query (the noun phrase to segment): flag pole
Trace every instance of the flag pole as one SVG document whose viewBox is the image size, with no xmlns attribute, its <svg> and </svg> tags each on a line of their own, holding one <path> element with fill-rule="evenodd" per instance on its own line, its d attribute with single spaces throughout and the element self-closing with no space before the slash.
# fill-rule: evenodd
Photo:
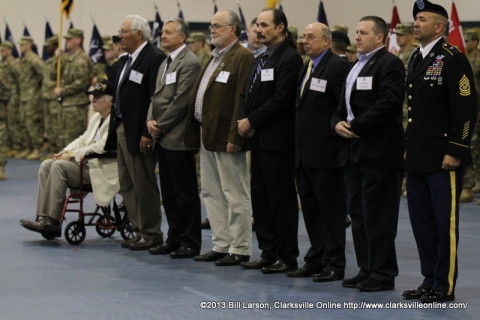
<svg viewBox="0 0 480 320">
<path fill-rule="evenodd" d="M 63 30 L 63 13 L 61 3 L 60 6 L 60 21 L 59 25 L 58 44 L 58 48 L 62 48 Z M 59 88 L 60 86 L 60 82 L 61 62 L 61 57 L 60 55 L 57 59 L 57 68 L 56 83 L 56 87 Z"/>
</svg>

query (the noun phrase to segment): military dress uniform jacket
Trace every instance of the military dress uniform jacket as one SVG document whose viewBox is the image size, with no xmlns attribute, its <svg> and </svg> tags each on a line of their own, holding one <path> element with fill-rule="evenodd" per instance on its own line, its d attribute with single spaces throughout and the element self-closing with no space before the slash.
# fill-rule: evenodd
<svg viewBox="0 0 480 320">
<path fill-rule="evenodd" d="M 213 73 L 207 85 L 203 99 L 201 129 L 201 140 L 206 150 L 213 152 L 226 152 L 227 143 L 243 146 L 245 143 L 245 139 L 239 135 L 237 121 L 239 120 L 240 94 L 243 90 L 248 70 L 254 59 L 251 53 L 247 50 L 237 41 L 223 57 L 221 63 Z M 190 96 L 189 105 L 186 122 L 185 131 L 185 144 L 190 147 L 198 149 L 200 146 L 200 123 L 194 118 L 196 96 L 204 73 L 206 69 L 206 66 L 199 76 Z M 223 71 L 229 74 L 226 84 L 216 80 L 221 71 Z"/>
<path fill-rule="evenodd" d="M 307 168 L 335 168 L 345 166 L 345 159 L 342 159 L 341 152 L 343 149 L 344 139 L 335 134 L 330 125 L 330 119 L 337 109 L 343 84 L 349 69 L 349 64 L 346 60 L 329 50 L 322 58 L 317 66 L 312 73 L 310 79 L 306 82 L 302 96 L 300 96 L 300 89 L 304 79 L 308 65 L 308 63 L 302 68 L 297 85 L 297 111 L 295 129 L 295 161 L 297 169 L 301 164 Z M 311 86 L 312 81 L 323 84 L 325 86 Z"/>
<path fill-rule="evenodd" d="M 200 62 L 195 54 L 185 47 L 170 64 L 167 70 L 164 69 L 168 60 L 164 60 L 160 66 L 157 78 L 157 85 L 148 111 L 147 120 L 156 120 L 158 128 L 162 129 L 162 134 L 159 140 L 160 145 L 167 150 L 178 151 L 191 150 L 191 148 L 185 146 L 184 142 L 186 117 L 189 100 L 189 96 L 200 72 L 202 67 Z"/>
<path fill-rule="evenodd" d="M 445 154 L 461 159 L 461 166 L 466 167 L 472 163 L 470 144 L 477 113 L 477 99 L 472 70 L 466 57 L 455 47 L 440 39 L 428 55 L 414 68 L 414 62 L 417 56 L 421 54 L 419 50 L 415 51 L 409 64 L 408 73 L 406 81 L 408 105 L 408 115 L 406 165 L 407 172 L 416 173 L 431 173 L 441 171 L 442 162 Z"/>
<path fill-rule="evenodd" d="M 364 166 L 380 169 L 403 169 L 404 163 L 403 159 L 405 134 L 402 125 L 402 106 L 405 90 L 404 84 L 405 74 L 404 66 L 400 59 L 382 48 L 374 54 L 360 72 L 353 86 L 350 99 L 350 106 L 355 117 L 350 124 L 353 132 L 358 135 L 359 139 L 349 139 L 345 146 L 347 152 L 342 153 L 355 165 Z M 345 86 L 344 86 L 339 107 L 330 122 L 333 130 L 337 123 L 347 119 L 347 111 L 345 97 Z M 364 77 L 371 82 L 371 86 L 365 90 L 360 90 L 357 86 L 358 79 Z"/>
</svg>

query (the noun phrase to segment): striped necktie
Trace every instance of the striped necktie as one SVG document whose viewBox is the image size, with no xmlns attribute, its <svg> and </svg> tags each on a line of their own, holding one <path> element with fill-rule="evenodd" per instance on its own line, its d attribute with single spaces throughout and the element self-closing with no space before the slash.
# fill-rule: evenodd
<svg viewBox="0 0 480 320">
<path fill-rule="evenodd" d="M 268 58 L 268 54 L 264 54 L 261 58 L 258 64 L 257 63 L 256 71 L 249 89 L 249 92 L 251 92 L 255 83 L 260 76 L 262 68 L 264 67 Z"/>
</svg>

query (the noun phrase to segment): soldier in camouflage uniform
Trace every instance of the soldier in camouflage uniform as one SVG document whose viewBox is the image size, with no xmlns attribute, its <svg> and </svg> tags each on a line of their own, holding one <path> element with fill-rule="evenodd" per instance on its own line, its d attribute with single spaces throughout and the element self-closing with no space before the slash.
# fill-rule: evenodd
<svg viewBox="0 0 480 320">
<path fill-rule="evenodd" d="M 5 174 L 5 166 L 7 162 L 7 113 L 6 109 L 10 96 L 10 88 L 8 84 L 4 65 L 0 63 L 0 180 L 5 180 L 8 178 Z"/>
<path fill-rule="evenodd" d="M 473 165 L 467 168 L 465 172 L 463 188 L 460 198 L 460 202 L 472 202 L 474 198 L 474 192 L 480 192 L 480 138 L 479 140 L 480 132 L 480 117 L 477 117 L 477 122 L 471 142 L 471 146 L 473 161 Z M 478 97 L 480 93 L 480 53 L 478 49 L 479 41 L 479 34 L 475 31 L 467 31 L 464 35 L 466 50 L 466 54 L 473 70 L 477 93 Z M 480 200 L 476 203 L 480 205 Z M 479 100 L 479 108 L 480 106 L 480 98 Z"/>
<path fill-rule="evenodd" d="M 45 63 L 42 82 L 41 95 L 44 108 L 44 127 L 50 144 L 48 152 L 53 152 L 62 148 L 59 144 L 58 138 L 61 134 L 61 106 L 53 92 L 56 85 L 56 77 L 54 76 L 56 72 L 56 59 L 54 56 L 55 52 L 58 47 L 58 36 L 56 35 L 47 39 L 44 44 L 46 50 L 49 56 Z"/>
<path fill-rule="evenodd" d="M 192 32 L 187 40 L 189 48 L 199 59 L 203 67 L 207 64 L 210 59 L 212 55 L 206 42 L 206 38 L 204 33 L 202 32 Z"/>
<path fill-rule="evenodd" d="M 397 44 L 399 45 L 400 49 L 396 54 L 400 59 L 403 63 L 405 68 L 407 69 L 410 58 L 414 50 L 418 48 L 418 45 L 416 45 L 416 41 L 413 34 L 413 23 L 405 23 L 403 24 L 398 24 L 396 27 L 396 34 Z M 408 102 L 405 96 L 403 104 L 403 119 L 402 123 L 405 130 L 408 123 Z M 402 185 L 402 192 L 403 196 L 406 196 L 406 180 L 404 177 Z"/>
<path fill-rule="evenodd" d="M 10 89 L 10 98 L 7 104 L 7 125 L 8 133 L 11 143 L 11 148 L 9 156 L 14 156 L 17 158 L 25 158 L 29 155 L 29 150 L 26 144 L 25 135 L 26 130 L 25 123 L 20 120 L 20 113 L 19 108 L 20 108 L 19 85 L 19 59 L 14 58 L 12 54 L 13 47 L 13 43 L 9 41 L 6 41 L 0 44 L 0 51 L 2 58 L 2 63 L 5 67 L 6 79 L 8 85 Z"/>
<path fill-rule="evenodd" d="M 44 63 L 42 59 L 36 54 L 32 50 L 34 43 L 32 38 L 28 36 L 23 36 L 20 41 L 20 49 L 22 53 L 20 60 L 20 77 L 19 81 L 20 95 L 20 116 L 26 127 L 27 143 L 31 151 L 26 160 L 38 160 L 41 156 L 40 152 L 43 141 L 44 134 L 43 121 L 43 105 L 39 103 L 41 94 L 41 85 Z"/>
<path fill-rule="evenodd" d="M 78 29 L 70 29 L 64 37 L 66 40 L 66 47 L 69 51 L 63 54 L 60 48 L 55 53 L 57 58 L 61 59 L 61 68 L 60 85 L 54 89 L 55 96 L 61 99 L 61 126 L 62 134 L 60 137 L 60 145 L 64 146 L 70 141 L 81 135 L 86 130 L 89 101 L 86 92 L 90 84 L 92 71 L 92 63 L 89 57 L 82 49 L 82 44 L 84 36 L 82 30 Z"/>
</svg>

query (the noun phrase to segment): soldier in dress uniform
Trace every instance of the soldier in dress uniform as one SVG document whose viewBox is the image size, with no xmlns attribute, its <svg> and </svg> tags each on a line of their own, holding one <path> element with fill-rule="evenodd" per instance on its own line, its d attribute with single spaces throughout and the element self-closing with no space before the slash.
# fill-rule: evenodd
<svg viewBox="0 0 480 320">
<path fill-rule="evenodd" d="M 58 139 L 61 133 L 60 122 L 61 112 L 61 108 L 53 92 L 56 85 L 56 80 L 54 76 L 56 69 L 54 53 L 58 47 L 58 35 L 55 35 L 45 40 L 44 46 L 50 57 L 45 62 L 42 81 L 41 94 L 42 100 L 44 107 L 44 126 L 50 145 L 48 151 L 52 152 L 58 150 L 60 147 Z"/>
<path fill-rule="evenodd" d="M 25 133 L 27 140 L 27 146 L 30 151 L 26 158 L 28 160 L 39 160 L 41 155 L 40 151 L 43 141 L 44 134 L 43 123 L 43 107 L 39 102 L 41 91 L 41 85 L 44 63 L 40 57 L 33 52 L 34 41 L 32 37 L 25 36 L 20 39 L 20 49 L 22 53 L 20 60 L 20 75 L 19 79 L 20 101 L 20 113 L 21 121 L 25 123 L 26 129 Z"/>
<path fill-rule="evenodd" d="M 419 288 L 403 292 L 403 297 L 407 299 L 419 299 L 424 302 L 443 302 L 453 300 L 457 276 L 457 252 L 459 233 L 459 198 L 462 187 L 465 168 L 472 164 L 470 142 L 475 125 L 477 110 L 477 98 L 472 70 L 466 57 L 454 46 L 445 42 L 443 36 L 447 30 L 448 14 L 442 6 L 427 1 L 417 0 L 413 9 L 415 37 L 422 46 L 413 53 L 409 63 L 406 81 L 408 104 L 408 122 L 405 159 L 406 159 L 408 204 L 410 218 L 420 258 L 421 272 L 424 278 Z"/>
<path fill-rule="evenodd" d="M 87 122 L 87 117 L 89 102 L 88 96 L 85 94 L 90 84 L 92 72 L 92 63 L 89 57 L 82 49 L 82 44 L 84 37 L 83 31 L 79 29 L 69 29 L 65 36 L 66 42 L 67 53 L 63 53 L 61 49 L 57 49 L 55 55 L 57 59 L 61 59 L 61 69 L 60 84 L 54 90 L 54 94 L 60 102 L 62 111 L 61 120 L 62 134 L 60 138 L 60 145 L 63 146 L 70 141 L 72 141 L 86 130 Z"/>
<path fill-rule="evenodd" d="M 480 114 L 477 118 L 477 122 L 476 129 L 472 137 L 471 145 L 473 160 L 474 161 L 473 166 L 466 169 L 463 188 L 460 198 L 460 202 L 473 202 L 475 192 L 480 192 L 480 141 L 479 137 L 480 133 Z M 472 30 L 464 33 L 466 54 L 472 68 L 476 85 L 477 97 L 480 95 L 480 54 L 478 49 L 479 41 L 479 36 L 478 32 Z M 476 203 L 480 205 L 480 200 Z"/>
<path fill-rule="evenodd" d="M 25 123 L 20 120 L 20 114 L 19 110 L 20 106 L 19 87 L 19 79 L 20 75 L 19 64 L 19 59 L 13 57 L 12 52 L 14 45 L 11 41 L 5 41 L 0 44 L 0 51 L 2 58 L 2 64 L 5 66 L 6 78 L 7 83 L 10 89 L 10 98 L 7 104 L 7 126 L 9 138 L 11 139 L 11 149 L 7 155 L 17 158 L 26 158 L 29 153 L 28 147 L 26 146 L 25 131 L 26 133 Z"/>
</svg>

